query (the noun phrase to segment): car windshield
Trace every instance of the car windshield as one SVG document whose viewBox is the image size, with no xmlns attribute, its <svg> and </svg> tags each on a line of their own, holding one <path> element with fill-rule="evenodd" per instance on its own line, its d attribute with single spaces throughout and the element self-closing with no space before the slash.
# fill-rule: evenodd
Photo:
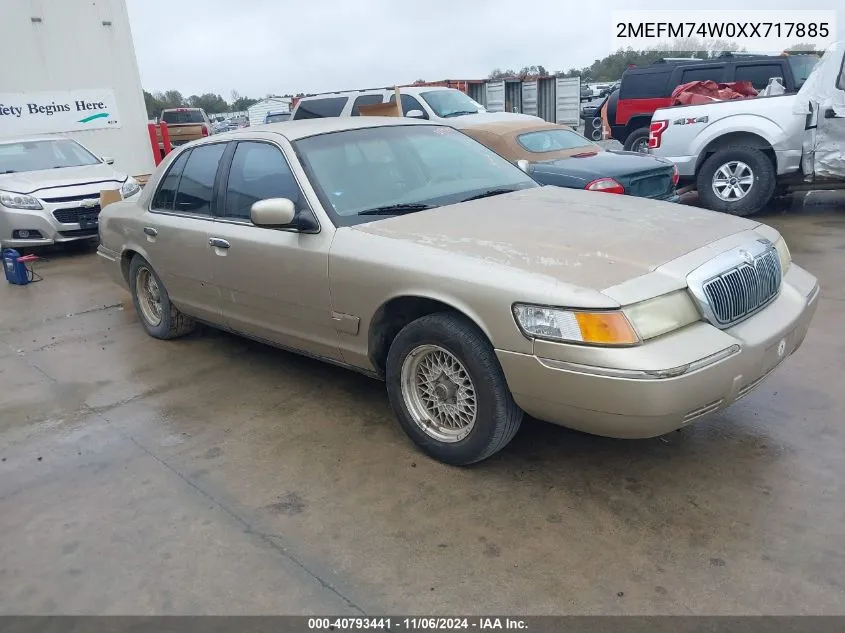
<svg viewBox="0 0 845 633">
<path fill-rule="evenodd" d="M 179 109 L 181 110 L 168 110 L 162 112 L 162 120 L 169 124 L 202 123 L 204 122 L 201 110 Z"/>
<path fill-rule="evenodd" d="M 295 142 L 296 150 L 324 207 L 338 226 L 374 221 L 376 215 L 396 215 L 537 186 L 535 182 L 518 168 L 487 148 L 450 127 L 421 125 L 400 125 L 341 131 L 309 137 Z"/>
<path fill-rule="evenodd" d="M 99 164 L 101 160 L 74 141 L 66 139 L 56 140 L 22 141 L 0 144 L 0 174 L 43 170 Z"/>
<path fill-rule="evenodd" d="M 439 117 L 444 118 L 476 113 L 485 111 L 484 107 L 479 104 L 462 92 L 454 89 L 446 90 L 434 90 L 421 93 L 420 95 Z"/>
<path fill-rule="evenodd" d="M 796 89 L 800 89 L 818 62 L 820 57 L 813 55 L 789 55 L 787 59 L 792 71 L 794 77 Z"/>
<path fill-rule="evenodd" d="M 585 147 L 597 147 L 580 134 L 571 130 L 560 128 L 534 131 L 517 135 L 515 140 L 526 150 L 533 153 L 539 153 Z"/>
</svg>

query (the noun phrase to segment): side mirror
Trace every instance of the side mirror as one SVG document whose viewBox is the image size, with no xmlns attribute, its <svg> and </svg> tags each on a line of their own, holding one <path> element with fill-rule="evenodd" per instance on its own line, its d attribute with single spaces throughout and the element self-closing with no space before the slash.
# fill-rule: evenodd
<svg viewBox="0 0 845 633">
<path fill-rule="evenodd" d="M 528 160 L 524 159 L 520 159 L 516 161 L 516 164 L 523 172 L 528 173 L 530 168 L 530 164 Z"/>
<path fill-rule="evenodd" d="M 114 158 L 110 157 L 104 157 L 106 156 L 102 157 L 102 160 L 105 164 L 112 165 L 114 164 Z"/>
<path fill-rule="evenodd" d="M 418 109 L 412 109 L 407 112 L 405 116 L 409 118 L 425 118 L 425 114 L 422 110 Z"/>
<path fill-rule="evenodd" d="M 290 199 L 284 198 L 272 198 L 261 200 L 253 204 L 251 208 L 250 215 L 251 221 L 258 226 L 268 226 L 268 227 L 289 225 L 294 220 L 295 214 L 295 208 L 294 204 Z"/>
</svg>

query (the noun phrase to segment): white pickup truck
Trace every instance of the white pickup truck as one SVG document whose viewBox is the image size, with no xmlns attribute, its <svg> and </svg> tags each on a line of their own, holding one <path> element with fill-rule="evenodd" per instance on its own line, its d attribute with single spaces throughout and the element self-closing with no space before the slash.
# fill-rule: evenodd
<svg viewBox="0 0 845 633">
<path fill-rule="evenodd" d="M 698 190 L 700 204 L 707 208 L 742 216 L 750 215 L 762 209 L 775 194 L 796 190 L 845 188 L 845 68 L 843 64 L 844 40 L 830 47 L 797 94 L 774 96 L 659 109 L 653 115 L 650 126 L 649 153 L 672 160 L 677 166 L 682 182 L 694 184 Z"/>
</svg>

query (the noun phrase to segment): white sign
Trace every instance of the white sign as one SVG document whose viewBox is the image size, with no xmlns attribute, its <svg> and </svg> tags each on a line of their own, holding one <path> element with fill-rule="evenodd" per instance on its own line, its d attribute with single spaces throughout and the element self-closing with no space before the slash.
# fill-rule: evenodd
<svg viewBox="0 0 845 633">
<path fill-rule="evenodd" d="M 114 91 L 109 89 L 82 89 L 73 91 L 16 93 L 0 93 L 0 137 L 12 137 L 35 134 L 68 132 L 121 127 Z"/>
</svg>

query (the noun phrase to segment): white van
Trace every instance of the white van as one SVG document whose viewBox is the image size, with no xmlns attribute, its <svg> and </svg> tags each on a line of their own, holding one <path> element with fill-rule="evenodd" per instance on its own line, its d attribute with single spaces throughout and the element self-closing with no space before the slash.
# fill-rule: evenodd
<svg viewBox="0 0 845 633">
<path fill-rule="evenodd" d="M 424 119 L 450 124 L 457 117 L 461 117 L 461 123 L 470 124 L 476 122 L 499 120 L 514 120 L 515 117 L 529 120 L 542 121 L 539 117 L 524 114 L 500 112 L 492 113 L 461 91 L 451 88 L 431 86 L 400 87 L 400 94 L 402 110 L 405 117 Z M 299 100 L 291 116 L 291 120 L 315 118 L 351 116 L 360 116 L 359 106 L 386 103 L 396 103 L 395 89 L 374 89 L 356 91 L 328 93 L 304 97 Z"/>
</svg>

